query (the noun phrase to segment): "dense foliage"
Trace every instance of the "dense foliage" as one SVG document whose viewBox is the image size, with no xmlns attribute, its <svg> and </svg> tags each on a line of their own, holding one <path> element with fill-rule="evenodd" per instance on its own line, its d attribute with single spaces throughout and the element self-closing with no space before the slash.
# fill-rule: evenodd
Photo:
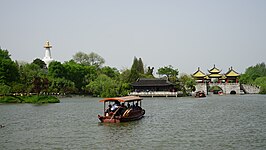
<svg viewBox="0 0 266 150">
<path fill-rule="evenodd" d="M 255 85 L 260 87 L 260 93 L 262 94 L 266 94 L 266 67 L 265 63 L 261 63 L 254 66 L 248 67 L 245 72 L 245 73 L 241 75 L 240 80 L 240 82 L 244 84 L 248 84 Z"/>
<path fill-rule="evenodd" d="M 180 88 L 179 90 L 183 92 L 183 95 L 187 95 L 192 92 L 195 92 L 196 89 L 195 84 L 196 86 L 196 81 L 189 75 L 183 74 L 185 75 L 181 75 L 179 79 L 179 82 L 176 82 L 180 84 L 179 85 L 178 87 Z"/>
<path fill-rule="evenodd" d="M 15 82 L 18 80 L 18 69 L 15 62 L 12 61 L 10 57 L 9 52 L 6 50 L 1 50 L 0 48 L 0 65 L 1 63 L 0 72 L 0 83 L 3 84 L 9 85 L 10 83 Z"/>
<path fill-rule="evenodd" d="M 168 81 L 175 82 L 178 80 L 178 76 L 179 72 L 178 69 L 174 69 L 173 66 L 169 65 L 170 66 L 166 66 L 158 69 L 158 74 L 162 76 L 163 75 L 165 76 L 170 80 Z"/>
<path fill-rule="evenodd" d="M 51 62 L 47 68 L 45 63 L 41 59 L 37 58 L 31 63 L 26 63 L 20 64 L 12 61 L 7 50 L 0 49 L 0 61 L 1 65 L 0 70 L 0 95 L 10 95 L 17 94 L 28 95 L 32 93 L 39 95 L 62 94 L 83 94 L 103 97 L 118 96 L 122 96 L 127 95 L 130 90 L 130 83 L 129 76 L 133 77 L 132 72 L 126 70 L 121 73 L 115 68 L 107 66 L 102 67 L 104 60 L 102 57 L 95 53 L 86 54 L 82 52 L 79 52 L 73 56 L 73 60 L 68 61 L 63 63 L 56 61 Z M 142 70 L 144 70 L 142 61 L 140 63 Z M 14 97 L 9 98 L 10 100 L 14 99 Z"/>
<path fill-rule="evenodd" d="M 46 65 L 41 59 L 37 58 L 31 63 L 20 63 L 12 61 L 8 51 L 0 49 L 0 96 L 3 96 L 16 94 L 29 95 L 32 93 L 39 95 L 64 94 L 80 94 L 104 97 L 125 96 L 132 90 L 130 84 L 140 78 L 154 78 L 153 74 L 154 68 L 149 66 L 144 69 L 144 64 L 141 58 L 134 58 L 131 68 L 120 71 L 115 68 L 103 65 L 105 61 L 102 57 L 95 53 L 85 54 L 87 53 L 79 52 L 74 55 L 72 60 L 67 61 L 63 63 L 56 61 L 51 62 L 48 67 Z M 166 78 L 175 84 L 178 91 L 182 91 L 185 95 L 195 90 L 195 81 L 190 75 L 182 75 L 178 78 L 179 70 L 170 65 L 158 69 L 157 75 L 168 77 Z M 254 84 L 261 87 L 261 93 L 266 93 L 266 71 L 265 64 L 262 63 L 255 66 L 249 67 L 240 79 L 242 83 Z"/>
</svg>

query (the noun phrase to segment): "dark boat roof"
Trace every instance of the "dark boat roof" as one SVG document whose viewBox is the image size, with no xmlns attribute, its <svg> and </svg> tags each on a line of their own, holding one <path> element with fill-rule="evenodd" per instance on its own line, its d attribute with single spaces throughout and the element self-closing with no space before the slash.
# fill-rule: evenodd
<svg viewBox="0 0 266 150">
<path fill-rule="evenodd" d="M 124 97 L 119 97 L 109 98 L 105 98 L 99 101 L 100 102 L 117 101 L 122 102 L 129 102 L 136 101 L 140 101 L 143 99 L 141 97 L 137 96 L 126 96 Z"/>
<path fill-rule="evenodd" d="M 139 79 L 135 82 L 130 85 L 135 86 L 170 86 L 175 85 L 166 79 L 158 78 L 141 78 Z"/>
</svg>

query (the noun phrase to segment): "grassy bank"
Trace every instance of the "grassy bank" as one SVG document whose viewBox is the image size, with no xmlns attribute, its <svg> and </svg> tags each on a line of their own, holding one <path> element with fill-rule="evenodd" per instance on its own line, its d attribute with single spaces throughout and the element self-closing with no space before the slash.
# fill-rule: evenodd
<svg viewBox="0 0 266 150">
<path fill-rule="evenodd" d="M 39 96 L 35 95 L 33 96 L 1 96 L 0 99 L 0 103 L 60 103 L 60 101 L 57 97 L 51 96 Z"/>
</svg>

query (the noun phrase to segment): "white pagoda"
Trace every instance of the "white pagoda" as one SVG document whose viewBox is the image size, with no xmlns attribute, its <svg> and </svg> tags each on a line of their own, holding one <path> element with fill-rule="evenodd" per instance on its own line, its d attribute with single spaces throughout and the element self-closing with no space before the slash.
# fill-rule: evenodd
<svg viewBox="0 0 266 150">
<path fill-rule="evenodd" d="M 50 50 L 52 47 L 49 42 L 50 41 L 47 41 L 44 46 L 44 47 L 46 50 L 45 51 L 45 55 L 43 59 L 42 59 L 46 64 L 48 69 L 48 67 L 50 62 L 54 61 L 53 60 L 51 56 L 51 51 Z"/>
</svg>

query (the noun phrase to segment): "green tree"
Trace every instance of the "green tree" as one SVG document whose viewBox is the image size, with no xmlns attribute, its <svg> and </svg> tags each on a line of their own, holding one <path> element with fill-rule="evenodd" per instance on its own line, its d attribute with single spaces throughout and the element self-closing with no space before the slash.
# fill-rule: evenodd
<svg viewBox="0 0 266 150">
<path fill-rule="evenodd" d="M 88 55 L 86 53 L 82 52 L 78 52 L 73 56 L 73 60 L 78 63 L 79 63 L 79 64 L 90 65 Z"/>
<path fill-rule="evenodd" d="M 177 77 L 179 73 L 178 69 L 174 69 L 173 66 L 169 65 L 170 66 L 166 66 L 158 69 L 158 73 L 156 73 L 162 76 L 165 75 L 168 79 L 170 81 L 175 83 L 176 82 L 177 82 L 178 77 Z"/>
<path fill-rule="evenodd" d="M 266 94 L 266 85 L 265 84 L 261 86 L 260 87 L 260 92 L 258 93 L 262 94 Z"/>
<path fill-rule="evenodd" d="M 102 74 L 98 76 L 98 78 L 94 81 L 90 82 L 86 87 L 91 94 L 95 96 L 106 97 L 114 97 L 120 94 L 117 92 L 119 91 L 119 87 L 116 81 L 111 79 L 111 78 L 106 75 Z"/>
<path fill-rule="evenodd" d="M 117 79 L 119 77 L 120 73 L 119 72 L 116 68 L 112 68 L 108 66 L 104 66 L 106 67 L 101 68 L 101 73 L 104 74 L 113 79 Z"/>
<path fill-rule="evenodd" d="M 33 92 L 38 94 L 39 95 L 42 89 L 42 81 L 41 77 L 36 76 L 36 78 L 35 76 L 32 83 L 33 85 Z"/>
<path fill-rule="evenodd" d="M 255 79 L 254 84 L 260 87 L 260 92 L 258 93 L 262 94 L 266 94 L 266 76 L 262 77 L 256 78 L 256 81 Z"/>
<path fill-rule="evenodd" d="M 240 80 L 241 83 L 248 84 L 253 84 L 253 83 L 257 78 L 261 77 L 266 76 L 266 67 L 265 63 L 261 63 L 259 64 L 258 64 L 254 66 L 248 67 L 245 72 L 245 73 L 241 75 Z"/>
<path fill-rule="evenodd" d="M 43 68 L 41 69 L 47 68 L 46 65 L 46 63 L 42 60 L 38 58 L 34 59 L 36 60 L 33 60 L 32 64 L 33 63 L 37 65 L 41 68 Z"/>
<path fill-rule="evenodd" d="M 68 94 L 71 93 L 75 93 L 77 92 L 77 88 L 76 90 L 75 86 L 74 82 L 73 82 L 69 80 L 67 80 L 63 78 L 51 78 L 53 79 L 49 79 L 51 80 L 50 83 L 49 91 L 55 93 L 64 93 Z"/>
<path fill-rule="evenodd" d="M 97 67 L 101 67 L 105 62 L 104 58 L 103 58 L 99 55 L 96 53 L 92 52 L 89 54 L 87 54 L 83 52 L 78 52 L 73 56 L 73 60 L 78 63 L 80 64 L 87 65 L 92 65 Z"/>
<path fill-rule="evenodd" d="M 54 78 L 61 78 L 65 77 L 66 71 L 64 67 L 61 63 L 57 61 L 54 61 L 50 63 L 48 69 L 48 75 Z"/>
<path fill-rule="evenodd" d="M 11 91 L 11 87 L 2 83 L 0 83 L 0 95 L 8 95 Z"/>
<path fill-rule="evenodd" d="M 92 52 L 88 55 L 90 64 L 91 65 L 98 67 L 101 67 L 105 62 L 104 58 L 97 54 L 97 53 Z"/>
<path fill-rule="evenodd" d="M 20 91 L 23 93 L 28 93 L 32 91 L 33 89 L 33 82 L 35 77 L 42 77 L 46 75 L 45 70 L 40 68 L 40 66 L 34 63 L 30 63 L 32 64 L 24 64 L 19 66 L 19 73 L 20 79 L 19 84 L 23 84 L 14 88 L 18 89 L 23 88 Z"/>
<path fill-rule="evenodd" d="M 146 75 L 150 78 L 154 78 L 153 74 L 154 68 L 153 66 L 151 69 L 150 65 L 147 69 L 148 69 L 146 73 Z"/>
<path fill-rule="evenodd" d="M 182 86 L 183 86 L 184 89 L 185 87 L 186 92 L 190 92 L 189 93 L 196 90 L 195 85 L 196 85 L 196 81 L 190 76 L 185 74 L 183 75 L 181 75 L 179 79 L 179 82 L 180 80 Z"/>
<path fill-rule="evenodd" d="M 26 89 L 28 88 L 24 85 L 26 84 L 19 83 L 17 82 L 13 82 L 11 88 L 12 86 L 11 93 L 25 93 L 28 91 Z"/>
<path fill-rule="evenodd" d="M 63 65 L 66 71 L 65 78 L 73 82 L 80 93 L 83 93 L 87 84 L 92 81 L 96 79 L 97 77 L 97 73 L 98 71 L 96 66 L 88 66 L 77 63 L 73 61 L 70 61 L 63 64 Z"/>
<path fill-rule="evenodd" d="M 130 74 L 128 80 L 128 82 L 135 82 L 138 78 L 143 77 L 145 77 L 144 73 L 144 69 L 142 60 L 141 58 L 137 59 L 138 58 L 134 57 L 133 63 L 131 67 Z"/>
<path fill-rule="evenodd" d="M 266 66 L 264 62 L 259 64 L 258 64 L 254 66 L 248 67 L 245 72 L 245 73 L 240 76 L 240 82 L 243 84 L 252 84 L 258 86 L 260 86 L 260 93 L 262 94 L 266 94 Z"/>
<path fill-rule="evenodd" d="M 144 74 L 144 66 L 143 62 L 141 58 L 139 58 L 138 63 L 137 70 L 140 74 Z"/>
<path fill-rule="evenodd" d="M 126 69 L 122 71 L 120 75 L 120 81 L 126 83 L 130 83 L 129 77 L 130 79 L 131 70 L 127 69 Z"/>
<path fill-rule="evenodd" d="M 0 83 L 9 84 L 13 82 L 17 82 L 17 81 L 19 78 L 18 65 L 17 67 L 16 63 L 11 60 L 9 53 L 7 50 L 4 50 L 0 49 L 0 65 L 1 63 L 0 70 Z"/>
<path fill-rule="evenodd" d="M 129 83 L 135 82 L 139 77 L 140 79 L 140 74 L 136 71 L 138 70 L 132 69 L 131 68 L 130 73 L 128 80 Z"/>
<path fill-rule="evenodd" d="M 262 77 L 256 78 L 254 82 L 255 85 L 261 86 L 266 85 L 266 76 L 264 76 Z"/>
</svg>

